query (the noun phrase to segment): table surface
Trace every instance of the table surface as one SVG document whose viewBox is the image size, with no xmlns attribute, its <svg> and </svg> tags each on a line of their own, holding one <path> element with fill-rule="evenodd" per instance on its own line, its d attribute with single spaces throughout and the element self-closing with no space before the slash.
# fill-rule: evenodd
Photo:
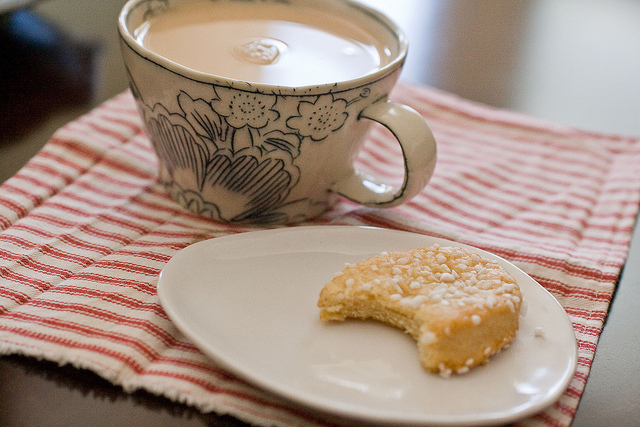
<svg viewBox="0 0 640 427">
<path fill-rule="evenodd" d="M 403 0 L 398 2 L 366 1 L 391 15 L 406 31 L 410 41 L 410 55 L 403 76 L 404 80 L 431 85 L 472 100 L 541 117 L 583 129 L 616 134 L 640 135 L 640 42 L 640 3 L 632 1 L 530 1 L 524 0 L 476 1 Z M 122 2 L 51 0 L 25 10 L 5 13 L 0 20 L 0 53 L 13 67 L 0 67 L 0 182 L 12 175 L 43 145 L 54 130 L 126 88 L 126 79 L 119 55 L 115 21 Z M 60 425 L 245 425 L 230 417 L 204 415 L 192 409 L 143 392 L 128 394 L 92 373 L 17 356 L 0 357 L 0 424 L 7 426 Z M 640 377 L 640 334 L 636 331 L 640 321 L 640 304 L 635 297 L 640 290 L 640 227 L 636 226 L 630 251 L 596 354 L 586 389 L 574 421 L 573 426 L 635 425 L 640 417 Z M 33 98 L 16 109 L 14 100 L 19 95 Z"/>
</svg>

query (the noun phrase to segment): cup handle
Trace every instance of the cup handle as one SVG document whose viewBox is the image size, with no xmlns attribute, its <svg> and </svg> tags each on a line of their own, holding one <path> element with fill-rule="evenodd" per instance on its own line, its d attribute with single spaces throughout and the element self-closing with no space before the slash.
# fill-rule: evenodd
<svg viewBox="0 0 640 427">
<path fill-rule="evenodd" d="M 358 120 L 365 118 L 375 121 L 383 125 L 394 135 L 401 147 L 404 160 L 404 179 L 400 188 L 396 189 L 354 168 L 353 174 L 332 184 L 330 190 L 362 205 L 374 207 L 393 207 L 401 204 L 418 194 L 427 184 L 435 168 L 437 153 L 435 140 L 429 127 L 422 116 L 412 108 L 392 101 L 385 97 L 365 107 L 359 115 Z"/>
</svg>

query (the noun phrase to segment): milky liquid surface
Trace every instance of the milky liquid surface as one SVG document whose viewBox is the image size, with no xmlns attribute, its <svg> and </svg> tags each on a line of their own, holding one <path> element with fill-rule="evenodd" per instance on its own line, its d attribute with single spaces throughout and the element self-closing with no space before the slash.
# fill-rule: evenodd
<svg viewBox="0 0 640 427">
<path fill-rule="evenodd" d="M 134 34 L 138 43 L 166 58 L 197 71 L 254 83 L 263 83 L 286 86 L 305 86 L 345 81 L 369 74 L 390 62 L 391 51 L 368 30 L 345 18 L 317 10 L 300 9 L 284 5 L 270 5 L 218 4 L 206 2 L 195 2 L 155 16 L 141 25 Z"/>
</svg>

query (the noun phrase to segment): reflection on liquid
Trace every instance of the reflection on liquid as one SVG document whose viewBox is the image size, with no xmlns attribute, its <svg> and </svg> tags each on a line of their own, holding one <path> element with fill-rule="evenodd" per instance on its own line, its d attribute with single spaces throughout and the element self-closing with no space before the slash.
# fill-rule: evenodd
<svg viewBox="0 0 640 427">
<path fill-rule="evenodd" d="M 326 364 L 318 364 L 311 366 L 314 377 L 319 380 L 325 382 L 345 388 L 357 391 L 370 397 L 388 399 L 402 399 L 406 392 L 406 386 L 399 375 L 393 371 L 392 367 L 385 361 L 381 359 L 373 359 L 364 361 L 344 360 L 336 363 Z"/>
<path fill-rule="evenodd" d="M 262 38 L 251 39 L 240 44 L 234 47 L 232 51 L 239 59 L 260 65 L 269 65 L 275 63 L 280 56 L 281 52 L 285 52 L 288 46 L 283 42 L 279 40 L 267 37 Z"/>
</svg>

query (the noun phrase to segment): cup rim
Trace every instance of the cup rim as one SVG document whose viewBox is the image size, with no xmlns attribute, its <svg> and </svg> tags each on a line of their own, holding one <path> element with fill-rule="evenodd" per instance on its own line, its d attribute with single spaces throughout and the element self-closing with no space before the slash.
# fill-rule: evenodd
<svg viewBox="0 0 640 427">
<path fill-rule="evenodd" d="M 382 23 L 395 37 L 398 44 L 398 53 L 389 63 L 371 73 L 363 75 L 347 80 L 302 86 L 278 85 L 245 81 L 195 70 L 168 59 L 150 50 L 138 43 L 130 32 L 127 23 L 128 17 L 132 10 L 140 4 L 142 0 L 128 0 L 121 9 L 118 19 L 118 30 L 120 38 L 138 55 L 172 72 L 198 82 L 232 87 L 236 89 L 254 92 L 300 95 L 305 94 L 324 93 L 330 91 L 339 91 L 374 82 L 394 72 L 405 62 L 408 50 L 408 40 L 403 30 L 393 20 L 383 13 L 356 0 L 331 0 L 341 3 Z"/>
</svg>

